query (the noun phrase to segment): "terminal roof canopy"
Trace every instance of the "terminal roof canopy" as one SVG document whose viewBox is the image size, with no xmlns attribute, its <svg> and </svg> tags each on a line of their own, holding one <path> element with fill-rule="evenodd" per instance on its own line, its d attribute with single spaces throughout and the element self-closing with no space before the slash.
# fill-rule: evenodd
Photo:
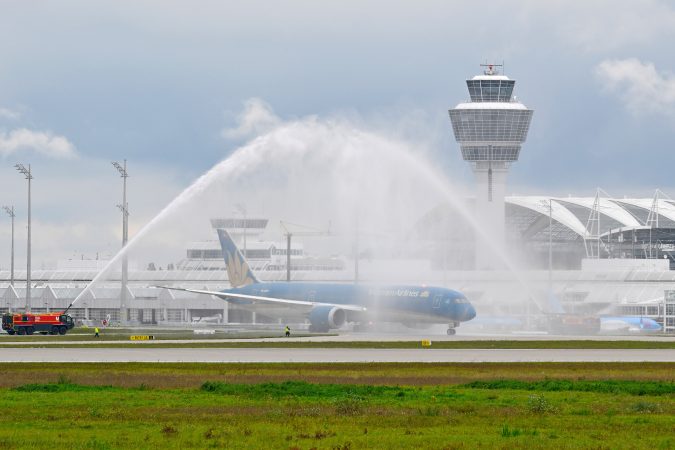
<svg viewBox="0 0 675 450">
<path fill-rule="evenodd" d="M 587 236 L 586 226 L 595 201 L 595 197 L 564 197 L 522 196 L 510 196 L 505 198 L 505 204 L 519 206 L 535 213 L 530 220 L 534 222 L 538 216 L 549 216 L 549 199 L 552 207 L 551 215 L 553 220 L 564 226 L 574 233 L 582 237 Z M 646 221 L 650 211 L 653 207 L 653 199 L 624 199 L 600 198 L 598 210 L 601 215 L 601 231 L 604 233 L 612 229 L 621 228 L 642 228 L 648 225 Z M 657 204 L 660 227 L 675 227 L 675 204 L 660 198 Z M 634 212 L 634 208 L 642 208 L 646 212 L 638 216 Z M 516 210 L 511 212 L 506 216 L 517 214 Z"/>
</svg>

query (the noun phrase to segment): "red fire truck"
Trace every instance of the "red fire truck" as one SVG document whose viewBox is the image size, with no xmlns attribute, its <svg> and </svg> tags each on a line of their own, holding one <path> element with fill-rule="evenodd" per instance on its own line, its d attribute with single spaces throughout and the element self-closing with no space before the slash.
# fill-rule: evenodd
<svg viewBox="0 0 675 450">
<path fill-rule="evenodd" d="M 2 329 L 11 335 L 17 334 L 20 335 L 31 335 L 35 333 L 48 334 L 57 335 L 55 334 L 65 335 L 68 331 L 74 327 L 74 322 L 71 316 L 62 312 L 55 313 L 34 314 L 28 313 L 5 313 L 2 317 Z"/>
</svg>

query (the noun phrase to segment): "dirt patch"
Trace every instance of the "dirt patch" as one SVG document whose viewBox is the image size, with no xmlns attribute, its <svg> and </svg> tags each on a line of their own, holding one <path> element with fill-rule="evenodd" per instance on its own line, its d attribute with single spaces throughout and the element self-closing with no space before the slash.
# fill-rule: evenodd
<svg viewBox="0 0 675 450">
<path fill-rule="evenodd" d="M 548 379 L 597 380 L 672 381 L 675 370 L 675 363 L 501 363 L 423 364 L 419 363 L 337 364 L 133 364 L 32 364 L 9 364 L 0 368 L 0 387 L 14 387 L 27 384 L 53 383 L 64 377 L 76 384 L 126 387 L 159 388 L 196 388 L 206 381 L 254 384 L 267 382 L 306 381 L 311 383 L 419 386 L 451 385 L 479 381 L 502 379 L 533 381 Z"/>
</svg>

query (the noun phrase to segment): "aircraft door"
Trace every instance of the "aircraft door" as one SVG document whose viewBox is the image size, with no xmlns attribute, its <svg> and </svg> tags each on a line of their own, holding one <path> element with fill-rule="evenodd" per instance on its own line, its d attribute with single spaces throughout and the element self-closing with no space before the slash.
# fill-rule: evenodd
<svg viewBox="0 0 675 450">
<path fill-rule="evenodd" d="M 441 308 L 440 307 L 443 296 L 441 295 L 437 295 L 433 298 L 432 307 L 435 309 Z"/>
<path fill-rule="evenodd" d="M 316 291 L 314 290 L 312 290 L 308 292 L 307 297 L 307 301 L 310 302 L 315 302 L 316 300 Z"/>
</svg>

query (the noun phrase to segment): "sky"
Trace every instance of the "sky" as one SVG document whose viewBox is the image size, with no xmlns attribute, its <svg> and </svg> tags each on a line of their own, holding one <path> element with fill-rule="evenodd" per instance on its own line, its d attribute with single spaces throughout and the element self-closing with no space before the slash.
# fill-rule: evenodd
<svg viewBox="0 0 675 450">
<path fill-rule="evenodd" d="M 111 255 L 119 248 L 121 180 L 110 162 L 128 159 L 131 236 L 195 179 L 268 126 L 305 117 L 345 118 L 362 127 L 397 135 L 420 146 L 448 178 L 469 187 L 473 181 L 470 168 L 461 160 L 446 111 L 468 98 L 465 80 L 480 72 L 480 62 L 504 62 L 506 75 L 517 80 L 515 95 L 535 112 L 526 144 L 510 173 L 508 191 L 515 194 L 593 195 L 597 186 L 614 196 L 651 196 L 656 187 L 675 197 L 671 144 L 675 120 L 675 5 L 664 1 L 494 1 L 484 4 L 468 1 L 195 1 L 2 1 L 0 19 L 0 204 L 16 206 L 17 260 L 21 261 L 26 223 L 26 182 L 14 168 L 15 163 L 32 164 L 34 267 L 49 266 L 62 257 Z M 8 254 L 9 217 L 0 218 L 0 252 Z M 264 104 L 259 116 L 251 116 L 251 104 Z M 0 268 L 7 268 L 7 258 L 1 257 Z"/>
</svg>

